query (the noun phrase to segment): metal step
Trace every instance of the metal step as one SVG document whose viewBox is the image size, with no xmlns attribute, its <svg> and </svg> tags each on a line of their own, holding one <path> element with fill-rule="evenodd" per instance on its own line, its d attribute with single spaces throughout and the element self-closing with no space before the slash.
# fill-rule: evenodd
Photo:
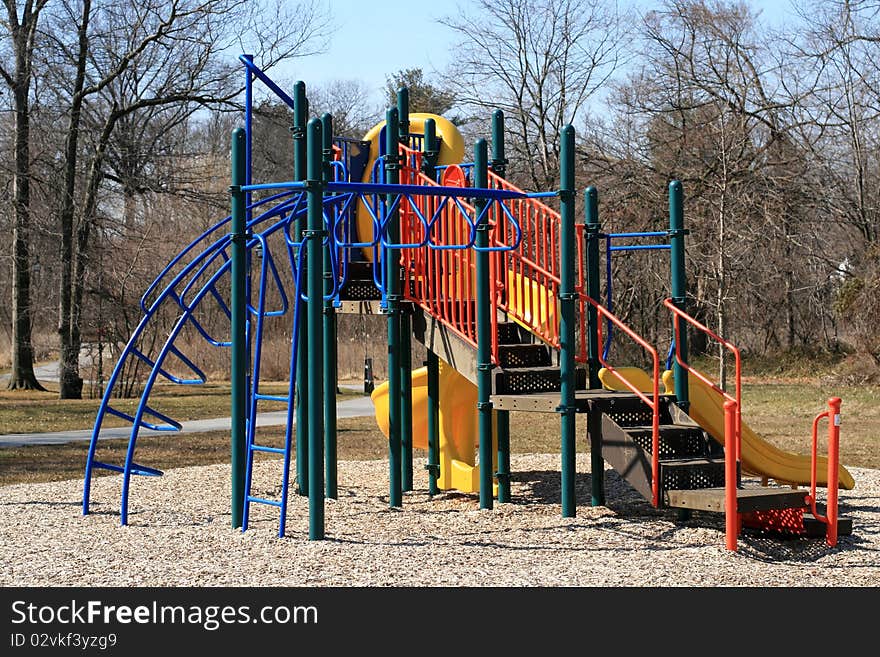
<svg viewBox="0 0 880 657">
<path fill-rule="evenodd" d="M 672 459 L 681 459 L 693 457 L 723 457 L 723 447 L 708 436 L 701 428 L 685 425 L 671 424 L 659 426 L 659 456 L 661 460 Z M 639 446 L 650 453 L 652 449 L 653 430 L 651 426 L 628 426 L 624 428 Z"/>
<path fill-rule="evenodd" d="M 493 387 L 492 394 L 508 394 L 559 391 L 561 383 L 559 367 L 533 367 L 531 368 L 509 368 L 497 370 L 493 376 Z M 576 387 L 582 388 L 586 387 L 586 371 L 582 369 L 575 369 Z"/>
<path fill-rule="evenodd" d="M 660 487 L 661 495 L 667 491 L 676 490 L 691 490 L 713 488 L 724 488 L 725 480 L 725 466 L 724 457 L 719 458 L 692 458 L 660 461 Z"/>
<path fill-rule="evenodd" d="M 737 490 L 737 513 L 778 509 L 806 508 L 805 499 L 809 491 L 801 489 L 757 487 Z M 723 513 L 725 509 L 725 487 L 695 489 L 668 489 L 663 492 L 665 506 L 676 508 L 683 508 Z"/>
<path fill-rule="evenodd" d="M 632 393 L 623 392 L 612 396 L 607 396 L 597 399 L 591 403 L 592 408 L 606 415 L 616 424 L 622 428 L 651 426 L 653 418 L 652 411 L 639 397 Z M 659 421 L 661 425 L 675 424 L 670 413 L 670 405 L 674 400 L 673 396 L 661 395 Z"/>
<path fill-rule="evenodd" d="M 500 366 L 505 369 L 513 368 L 534 367 L 550 366 L 552 364 L 550 351 L 547 346 L 540 344 L 499 344 L 498 352 L 499 356 Z"/>
</svg>

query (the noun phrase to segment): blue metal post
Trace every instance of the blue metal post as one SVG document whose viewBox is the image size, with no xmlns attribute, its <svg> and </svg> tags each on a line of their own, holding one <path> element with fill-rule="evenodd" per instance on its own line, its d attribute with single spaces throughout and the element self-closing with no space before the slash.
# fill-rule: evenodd
<svg viewBox="0 0 880 657">
<path fill-rule="evenodd" d="M 325 298 L 323 305 L 323 335 L 324 347 L 323 354 L 324 382 L 324 443 L 326 496 L 331 499 L 337 499 L 337 415 L 336 409 L 337 369 L 337 319 L 333 299 L 329 298 L 334 289 L 334 272 L 332 262 L 334 255 L 335 241 L 329 232 L 323 252 L 323 291 Z M 332 116 L 326 112 L 322 117 L 322 140 L 323 178 L 325 183 L 332 181 L 333 169 L 331 163 L 333 159 L 333 131 Z"/>
</svg>

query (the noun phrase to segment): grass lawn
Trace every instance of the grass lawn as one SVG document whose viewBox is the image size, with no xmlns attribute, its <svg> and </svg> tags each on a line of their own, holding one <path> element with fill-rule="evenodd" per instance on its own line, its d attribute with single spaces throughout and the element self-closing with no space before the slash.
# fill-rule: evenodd
<svg viewBox="0 0 880 657">
<path fill-rule="evenodd" d="M 92 428 L 100 402 L 98 399 L 58 400 L 57 383 L 55 389 L 45 392 L 0 390 L 0 434 L 23 433 L 34 433 Z M 168 384 L 156 384 L 150 398 L 151 407 L 179 421 L 225 417 L 230 416 L 230 389 L 228 383 L 208 383 L 196 386 L 184 386 Z M 113 399 L 112 407 L 132 415 L 136 409 L 139 399 Z M 289 386 L 286 382 L 261 383 L 261 392 L 269 394 L 285 394 Z M 108 415 L 104 421 L 104 426 L 111 427 L 131 426 L 126 420 Z M 261 401 L 259 411 L 283 410 L 285 404 L 279 402 Z M 344 390 L 338 397 L 351 397 L 354 393 Z"/>
<path fill-rule="evenodd" d="M 834 395 L 842 397 L 841 460 L 845 465 L 880 469 L 880 387 L 852 387 L 831 389 L 804 383 L 744 384 L 744 422 L 760 435 L 786 451 L 809 454 L 811 421 L 816 414 L 824 410 L 827 398 Z M 83 474 L 87 442 L 0 449 L 0 485 L 78 478 Z M 162 469 L 229 462 L 229 432 L 219 431 L 140 438 L 137 462 Z M 90 428 L 98 401 L 62 402 L 47 395 L 28 395 L 29 400 L 15 397 L 21 393 L 0 393 L 0 426 L 23 426 L 29 417 L 31 431 L 59 428 Z M 559 451 L 559 418 L 554 414 L 511 413 L 511 448 L 518 453 L 551 453 Z M 165 391 L 156 406 L 163 411 L 173 407 L 175 418 L 192 419 L 228 415 L 228 388 L 174 388 L 174 394 Z M 387 459 L 387 439 L 378 431 L 373 417 L 339 419 L 339 460 Z M 121 464 L 127 442 L 122 440 L 107 440 L 100 443 L 99 459 Z M 280 445 L 284 434 L 283 427 L 260 428 L 260 443 Z M 578 450 L 586 450 L 584 416 L 578 416 Z M 285 384 L 277 384 L 280 392 Z"/>
</svg>

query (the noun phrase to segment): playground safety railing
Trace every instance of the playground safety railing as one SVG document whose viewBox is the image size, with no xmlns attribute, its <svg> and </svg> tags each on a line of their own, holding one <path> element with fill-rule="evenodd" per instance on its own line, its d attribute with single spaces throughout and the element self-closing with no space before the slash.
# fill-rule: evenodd
<svg viewBox="0 0 880 657">
<path fill-rule="evenodd" d="M 815 417 L 812 424 L 811 477 L 811 485 L 808 503 L 815 518 L 826 524 L 826 543 L 833 548 L 837 543 L 838 533 L 838 498 L 839 476 L 839 438 L 841 419 L 840 411 L 841 398 L 833 397 L 828 400 L 828 409 Z M 826 515 L 819 514 L 816 507 L 818 444 L 818 428 L 820 421 L 824 418 L 828 420 L 827 492 Z"/>
<path fill-rule="evenodd" d="M 659 507 L 659 415 L 660 405 L 659 392 L 660 370 L 659 364 L 660 360 L 656 349 L 621 320 L 593 299 L 587 297 L 587 302 L 594 306 L 597 312 L 597 328 L 599 344 L 603 342 L 603 318 L 614 325 L 651 355 L 652 361 L 652 389 L 650 397 L 607 362 L 604 355 L 600 353 L 599 358 L 600 363 L 613 375 L 617 377 L 627 388 L 641 399 L 652 410 L 652 503 L 654 507 Z"/>
<path fill-rule="evenodd" d="M 399 206 L 401 231 L 399 248 L 404 275 L 404 295 L 427 310 L 472 346 L 477 346 L 476 315 L 476 253 L 482 250 L 490 252 L 490 297 L 494 307 L 504 309 L 503 296 L 506 285 L 499 264 L 507 253 L 515 253 L 521 246 L 525 233 L 518 220 L 516 204 L 531 199 L 521 190 L 492 187 L 488 190 L 462 192 L 460 197 L 450 195 L 451 188 L 440 185 L 422 171 L 423 154 L 401 144 L 400 151 L 403 163 L 400 174 L 401 186 L 421 186 L 421 193 L 405 193 Z M 482 249 L 475 246 L 477 225 L 485 221 L 490 226 L 489 246 Z M 492 361 L 498 363 L 497 313 L 491 313 Z M 470 200 L 473 195 L 486 200 L 485 208 L 479 213 Z"/>
<path fill-rule="evenodd" d="M 741 460 L 741 415 L 742 405 L 741 382 L 741 355 L 739 349 L 675 305 L 671 298 L 666 298 L 663 303 L 673 314 L 675 354 L 677 363 L 687 372 L 704 383 L 723 396 L 725 417 L 725 516 L 727 549 L 736 551 L 736 543 L 739 530 L 739 518 L 737 510 L 737 491 L 739 480 L 737 465 Z M 735 363 L 735 392 L 732 396 L 706 376 L 685 362 L 681 357 L 679 346 L 681 342 L 681 319 L 715 340 L 734 355 Z"/>
<path fill-rule="evenodd" d="M 561 280 L 561 267 L 559 250 L 561 226 L 561 215 L 541 201 L 542 197 L 556 196 L 555 192 L 530 195 L 511 202 L 511 209 L 523 233 L 520 249 L 496 254 L 493 265 L 497 304 L 507 315 L 525 324 L 544 341 L 556 349 L 561 348 L 559 329 L 559 291 Z M 581 339 L 576 351 L 575 360 L 582 363 L 587 362 L 586 331 L 586 317 L 585 270 L 583 224 L 576 226 L 576 256 L 575 291 L 578 295 L 579 305 L 578 310 Z M 526 194 L 522 190 L 490 170 L 489 187 Z M 493 353 L 497 358 L 497 340 L 493 340 Z M 494 232 L 495 240 L 503 230 Z M 493 326 L 493 336 L 498 330 Z"/>
</svg>

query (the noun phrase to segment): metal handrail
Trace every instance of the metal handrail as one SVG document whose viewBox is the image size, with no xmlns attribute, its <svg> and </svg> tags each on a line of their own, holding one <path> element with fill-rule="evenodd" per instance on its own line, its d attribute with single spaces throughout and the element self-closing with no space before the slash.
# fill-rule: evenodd
<svg viewBox="0 0 880 657">
<path fill-rule="evenodd" d="M 832 547 L 837 544 L 838 524 L 839 451 L 840 415 L 841 398 L 833 397 L 827 401 L 829 409 L 815 416 L 812 426 L 811 477 L 811 489 L 807 500 L 813 514 L 816 519 L 826 524 L 826 543 Z M 827 418 L 828 422 L 827 492 L 826 515 L 819 514 L 816 507 L 817 472 L 818 450 L 818 425 L 823 418 Z"/>
<path fill-rule="evenodd" d="M 738 482 L 737 463 L 741 461 L 741 444 L 742 424 L 741 413 L 742 405 L 741 382 L 741 356 L 739 348 L 723 338 L 675 305 L 671 298 L 666 298 L 663 303 L 673 313 L 675 354 L 677 363 L 689 373 L 722 395 L 725 400 L 724 406 L 725 482 L 725 509 L 726 543 L 729 550 L 735 551 L 739 526 L 737 495 Z M 732 396 L 683 360 L 680 353 L 680 318 L 684 320 L 718 342 L 733 354 L 735 359 L 735 395 Z"/>
<path fill-rule="evenodd" d="M 652 409 L 652 503 L 654 507 L 659 507 L 659 382 L 660 378 L 659 357 L 657 350 L 622 321 L 592 298 L 587 297 L 587 302 L 596 308 L 599 320 L 604 316 L 652 356 L 652 397 L 650 398 L 634 384 L 627 380 L 625 376 L 610 365 L 601 353 L 598 360 L 608 371 L 619 379 L 626 387 Z M 602 321 L 598 321 L 597 326 L 599 343 L 602 341 Z"/>
</svg>

